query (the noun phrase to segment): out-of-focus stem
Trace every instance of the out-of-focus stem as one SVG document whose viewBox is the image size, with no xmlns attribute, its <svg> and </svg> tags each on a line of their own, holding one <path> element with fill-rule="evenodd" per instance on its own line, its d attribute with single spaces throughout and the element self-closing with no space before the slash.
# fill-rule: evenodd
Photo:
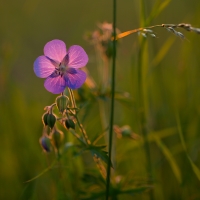
<svg viewBox="0 0 200 200">
<path fill-rule="evenodd" d="M 112 145 L 113 133 L 114 112 L 114 104 L 115 86 L 115 77 L 116 59 L 116 24 L 116 20 L 117 4 L 116 0 L 113 0 L 113 33 L 114 37 L 113 44 L 113 50 L 112 65 L 111 82 L 111 109 L 110 113 L 109 136 L 109 144 L 108 149 L 109 149 L 108 153 L 109 159 L 107 169 L 106 190 L 106 200 L 108 200 L 110 191 L 110 183 L 111 165 Z"/>
<path fill-rule="evenodd" d="M 101 90 L 103 91 L 100 91 L 104 94 L 106 91 L 108 87 L 109 81 L 109 61 L 107 57 L 105 55 L 103 58 L 103 63 L 104 65 L 102 69 L 103 69 L 102 78 L 102 86 Z"/>
<path fill-rule="evenodd" d="M 140 47 L 138 57 L 138 102 L 138 110 L 140 125 L 140 130 L 143 136 L 144 140 L 144 145 L 145 153 L 147 164 L 146 168 L 147 172 L 147 173 L 150 177 L 150 181 L 152 181 L 152 172 L 151 161 L 150 146 L 147 135 L 148 134 L 147 131 L 146 119 L 145 100 L 145 93 L 146 91 L 144 87 L 146 87 L 145 86 L 144 82 L 146 77 L 143 76 L 147 74 L 144 73 L 144 68 L 145 66 L 143 62 L 145 50 L 145 41 L 143 37 L 140 41 Z M 141 18 L 140 16 L 141 22 L 141 26 L 145 26 L 146 25 L 145 22 L 146 18 L 145 13 L 145 0 L 143 0 L 139 1 L 141 2 L 140 7 L 141 5 Z M 152 189 L 149 193 L 150 200 L 153 200 L 154 198 L 154 194 Z"/>
</svg>

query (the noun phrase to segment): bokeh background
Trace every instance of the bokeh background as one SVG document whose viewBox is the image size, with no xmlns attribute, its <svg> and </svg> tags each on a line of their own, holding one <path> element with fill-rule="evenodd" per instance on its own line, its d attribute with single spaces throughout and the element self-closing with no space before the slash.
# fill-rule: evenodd
<svg viewBox="0 0 200 200">
<path fill-rule="evenodd" d="M 87 68 L 92 76 L 97 79 L 97 66 L 94 49 L 83 37 L 87 32 L 96 29 L 98 23 L 107 22 L 112 23 L 112 1 L 104 0 L 97 1 L 91 0 L 78 0 L 74 1 L 64 0 L 16 0 L 0 0 L 0 148 L 0 199 L 57 199 L 56 192 L 54 185 L 55 177 L 51 173 L 47 173 L 30 183 L 24 183 L 44 170 L 47 166 L 46 158 L 39 144 L 39 139 L 42 133 L 42 126 L 41 117 L 44 111 L 44 107 L 52 103 L 56 96 L 46 91 L 43 86 L 43 80 L 36 77 L 33 71 L 33 62 L 38 56 L 43 54 L 43 46 L 52 39 L 60 39 L 66 42 L 68 47 L 74 44 L 81 45 L 86 51 L 90 58 Z M 200 168 L 200 78 L 200 35 L 182 30 L 187 39 L 181 40 L 161 27 L 154 30 L 158 38 L 148 38 L 148 55 L 146 83 L 146 100 L 148 108 L 148 121 L 151 132 L 162 136 L 162 144 L 151 139 L 151 159 L 153 171 L 155 199 L 200 199 L 200 183 L 194 165 Z M 129 92 L 134 104 L 127 105 L 117 104 L 115 122 L 118 126 L 129 125 L 139 136 L 138 127 L 138 120 L 135 114 L 135 73 L 139 48 L 139 36 L 135 34 L 124 38 L 119 42 L 117 54 L 116 90 Z M 196 27 L 200 27 L 200 2 L 196 0 L 176 0 L 170 2 L 162 12 L 151 21 L 151 25 L 166 23 L 189 23 Z M 119 173 L 125 176 L 130 173 L 134 180 L 145 180 L 146 175 L 144 169 L 145 162 L 142 149 L 137 146 L 137 141 L 121 140 L 118 145 L 117 153 L 119 164 Z M 117 26 L 121 32 L 140 27 L 140 0 L 118 0 L 117 17 Z M 100 127 L 95 106 L 85 123 L 89 123 L 90 119 L 96 118 L 89 127 L 90 136 Z M 168 2 L 168 1 L 145 0 L 146 17 L 150 14 L 155 7 L 155 3 Z M 185 152 L 178 134 L 176 113 L 179 112 L 179 120 L 188 152 Z M 126 199 L 149 199 L 146 193 L 133 197 L 126 197 Z M 175 160 L 179 173 L 172 167 Z M 167 158 L 165 146 L 170 154 Z M 172 154 L 174 160 L 169 160 Z"/>
</svg>

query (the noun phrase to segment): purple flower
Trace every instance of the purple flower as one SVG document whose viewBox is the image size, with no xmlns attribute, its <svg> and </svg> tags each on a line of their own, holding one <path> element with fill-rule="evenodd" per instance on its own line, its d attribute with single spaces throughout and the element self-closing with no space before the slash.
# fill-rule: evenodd
<svg viewBox="0 0 200 200">
<path fill-rule="evenodd" d="M 46 78 L 44 85 L 47 90 L 52 93 L 57 94 L 62 93 L 67 86 L 72 89 L 76 89 L 80 87 L 85 82 L 86 78 L 86 73 L 78 69 L 86 65 L 88 61 L 88 57 L 86 53 L 82 47 L 77 45 L 72 46 L 67 50 L 64 42 L 60 40 L 55 39 L 47 43 L 44 47 L 44 55 L 40 56 L 35 60 L 34 65 L 34 71 L 36 75 L 41 78 Z"/>
</svg>

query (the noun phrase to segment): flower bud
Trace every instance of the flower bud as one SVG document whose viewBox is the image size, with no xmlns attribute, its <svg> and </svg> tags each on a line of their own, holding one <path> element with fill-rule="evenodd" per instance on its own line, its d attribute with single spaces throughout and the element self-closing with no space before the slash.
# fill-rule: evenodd
<svg viewBox="0 0 200 200">
<path fill-rule="evenodd" d="M 61 145 L 64 138 L 64 135 L 62 131 L 58 130 L 55 130 L 55 129 L 51 132 L 51 136 L 52 142 L 56 149 L 58 149 Z"/>
<path fill-rule="evenodd" d="M 39 141 L 41 146 L 45 152 L 50 152 L 51 150 L 51 142 L 49 138 L 49 137 L 46 136 L 42 136 Z"/>
<path fill-rule="evenodd" d="M 122 136 L 131 136 L 132 132 L 131 127 L 127 125 L 126 125 L 122 127 L 121 126 L 121 130 Z"/>
<path fill-rule="evenodd" d="M 68 130 L 70 128 L 75 129 L 75 124 L 73 120 L 72 119 L 68 119 L 65 121 L 65 125 Z"/>
<path fill-rule="evenodd" d="M 68 97 L 64 95 L 61 95 L 57 97 L 56 100 L 56 104 L 58 109 L 62 114 L 64 111 L 67 107 L 68 101 L 69 103 L 69 98 Z"/>
<path fill-rule="evenodd" d="M 111 58 L 113 55 L 113 42 L 111 40 L 107 42 L 107 44 L 106 48 L 105 53 L 108 58 Z M 116 40 L 116 42 L 117 42 L 117 41 Z"/>
<path fill-rule="evenodd" d="M 48 118 L 49 112 L 48 114 L 47 112 L 43 114 L 42 119 L 42 121 L 45 127 L 46 126 L 48 125 L 47 120 L 47 116 Z"/>
<path fill-rule="evenodd" d="M 48 114 L 47 119 L 47 123 L 50 128 L 53 128 L 55 124 L 56 120 L 56 118 L 54 114 Z"/>
</svg>

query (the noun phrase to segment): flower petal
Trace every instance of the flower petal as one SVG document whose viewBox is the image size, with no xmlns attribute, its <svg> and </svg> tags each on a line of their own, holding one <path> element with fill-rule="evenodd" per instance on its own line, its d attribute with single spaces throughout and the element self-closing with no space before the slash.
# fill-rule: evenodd
<svg viewBox="0 0 200 200">
<path fill-rule="evenodd" d="M 35 60 L 34 65 L 34 71 L 36 75 L 37 76 L 41 78 L 46 78 L 51 75 L 54 71 L 55 70 L 55 66 L 51 60 L 44 56 L 40 56 Z"/>
<path fill-rule="evenodd" d="M 82 86 L 83 82 L 84 83 L 86 79 L 86 73 L 84 71 L 78 70 L 71 68 L 70 68 L 65 75 L 66 86 L 67 86 L 72 89 L 76 89 Z"/>
<path fill-rule="evenodd" d="M 58 94 L 63 92 L 65 90 L 66 86 L 66 82 L 63 76 L 62 78 L 60 75 L 53 74 L 47 78 L 44 83 L 45 88 L 50 92 L 54 94 Z"/>
<path fill-rule="evenodd" d="M 68 66 L 74 68 L 79 68 L 83 67 L 87 64 L 88 60 L 88 57 L 85 51 L 82 47 L 77 45 L 75 45 L 71 46 L 68 50 L 69 60 Z"/>
<path fill-rule="evenodd" d="M 66 46 L 64 42 L 60 40 L 56 39 L 54 40 L 53 40 L 47 43 L 44 48 L 44 52 L 45 56 L 46 56 L 60 63 L 67 53 Z"/>
</svg>

